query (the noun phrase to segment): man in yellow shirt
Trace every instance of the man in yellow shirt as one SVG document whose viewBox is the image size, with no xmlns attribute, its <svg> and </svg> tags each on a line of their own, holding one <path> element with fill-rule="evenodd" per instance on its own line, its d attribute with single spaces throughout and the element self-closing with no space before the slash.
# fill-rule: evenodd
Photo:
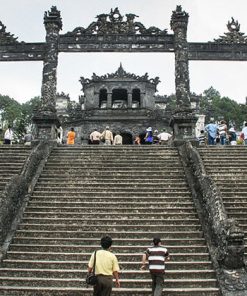
<svg viewBox="0 0 247 296">
<path fill-rule="evenodd" d="M 94 292 L 93 296 L 110 296 L 112 289 L 112 278 L 115 277 L 116 287 L 120 287 L 119 277 L 118 274 L 119 270 L 119 266 L 118 261 L 116 257 L 111 251 L 112 240 L 110 236 L 104 236 L 101 240 L 101 244 L 102 250 L 97 250 L 96 255 L 95 273 L 97 277 L 97 283 L 94 287 Z M 88 272 L 92 272 L 94 261 L 94 252 L 89 260 L 88 267 Z"/>
</svg>

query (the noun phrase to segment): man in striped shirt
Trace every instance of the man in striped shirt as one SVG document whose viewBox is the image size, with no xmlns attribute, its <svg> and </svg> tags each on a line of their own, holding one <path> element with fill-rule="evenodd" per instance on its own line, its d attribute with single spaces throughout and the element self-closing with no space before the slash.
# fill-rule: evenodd
<svg viewBox="0 0 247 296">
<path fill-rule="evenodd" d="M 141 269 L 145 269 L 146 265 L 147 260 L 148 261 L 150 274 L 151 274 L 152 282 L 152 296 L 161 296 L 162 294 L 164 282 L 165 264 L 165 260 L 170 260 L 170 259 L 168 251 L 165 247 L 161 246 L 161 238 L 157 237 L 153 239 L 153 246 L 148 248 L 144 253 L 142 259 L 142 265 Z"/>
</svg>

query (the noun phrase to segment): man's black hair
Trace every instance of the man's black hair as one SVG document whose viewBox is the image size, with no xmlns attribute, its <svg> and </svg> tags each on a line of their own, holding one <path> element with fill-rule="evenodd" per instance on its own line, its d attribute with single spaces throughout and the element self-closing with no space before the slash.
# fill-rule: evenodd
<svg viewBox="0 0 247 296">
<path fill-rule="evenodd" d="M 112 238 L 109 236 L 105 236 L 101 238 L 101 245 L 103 249 L 107 249 L 111 247 L 112 243 Z"/>
<path fill-rule="evenodd" d="M 161 241 L 162 240 L 158 237 L 155 237 L 153 240 L 154 245 L 157 246 Z"/>
</svg>

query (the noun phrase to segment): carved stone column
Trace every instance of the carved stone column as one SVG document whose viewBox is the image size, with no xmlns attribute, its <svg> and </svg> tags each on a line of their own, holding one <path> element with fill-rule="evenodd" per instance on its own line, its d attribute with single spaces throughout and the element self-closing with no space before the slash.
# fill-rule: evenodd
<svg viewBox="0 0 247 296">
<path fill-rule="evenodd" d="M 181 6 L 177 6 L 176 10 L 173 12 L 171 20 L 171 27 L 174 32 L 174 39 L 175 61 L 175 76 L 176 96 L 177 106 L 175 111 L 172 116 L 170 124 L 173 127 L 174 137 L 176 144 L 182 143 L 185 139 L 187 140 L 191 140 L 195 139 L 194 131 L 196 119 L 192 111 L 190 101 L 190 93 L 189 70 L 188 50 L 187 37 L 187 29 L 189 14 L 183 11 Z"/>
<path fill-rule="evenodd" d="M 128 103 L 127 101 L 128 106 L 126 107 L 131 108 L 132 108 L 132 93 L 128 93 Z"/>
<path fill-rule="evenodd" d="M 173 12 L 171 20 L 171 28 L 174 32 L 174 39 L 175 61 L 175 76 L 176 94 L 176 98 L 178 107 L 190 108 L 190 92 L 189 75 L 188 54 L 187 33 L 187 29 L 189 14 L 182 10 L 181 6 L 177 6 L 176 10 Z"/>
<path fill-rule="evenodd" d="M 112 108 L 112 93 L 107 93 L 107 108 L 110 108 L 108 109 Z"/>
<path fill-rule="evenodd" d="M 143 108 L 144 104 L 144 99 L 145 93 L 140 93 L 140 108 Z"/>
<path fill-rule="evenodd" d="M 51 11 L 45 12 L 44 19 L 44 23 L 46 31 L 46 49 L 43 66 L 43 76 L 41 92 L 41 108 L 35 113 L 33 117 L 33 121 L 36 126 L 36 134 L 34 135 L 36 139 L 56 139 L 56 129 L 59 125 L 59 121 L 56 114 L 56 96 L 57 74 L 58 54 L 59 36 L 59 32 L 62 27 L 62 21 L 60 15 L 60 13 L 54 5 L 51 9 Z"/>
</svg>

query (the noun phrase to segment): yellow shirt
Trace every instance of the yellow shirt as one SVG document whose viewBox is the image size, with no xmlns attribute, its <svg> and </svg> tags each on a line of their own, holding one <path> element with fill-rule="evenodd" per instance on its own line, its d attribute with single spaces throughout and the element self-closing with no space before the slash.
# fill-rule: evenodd
<svg viewBox="0 0 247 296">
<path fill-rule="evenodd" d="M 109 251 L 103 250 L 98 250 L 96 253 L 96 262 L 95 273 L 96 275 L 100 274 L 105 275 L 112 275 L 114 271 L 119 271 L 119 266 L 118 261 L 115 255 Z M 94 254 L 93 252 L 89 261 L 88 265 L 91 269 L 93 267 L 94 259 Z"/>
<path fill-rule="evenodd" d="M 73 145 L 75 140 L 75 132 L 73 131 L 69 131 L 67 135 L 67 144 L 69 144 Z"/>
</svg>

